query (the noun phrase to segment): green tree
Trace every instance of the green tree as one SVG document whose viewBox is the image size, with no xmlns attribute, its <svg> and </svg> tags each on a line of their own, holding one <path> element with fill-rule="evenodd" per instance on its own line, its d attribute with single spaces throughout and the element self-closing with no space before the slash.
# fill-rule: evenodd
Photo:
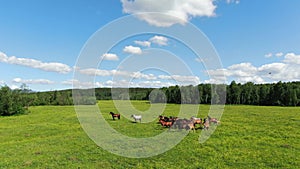
<svg viewBox="0 0 300 169">
<path fill-rule="evenodd" d="M 209 84 L 201 84 L 202 88 L 202 99 L 201 97 L 202 102 L 200 103 L 209 104 L 211 103 L 211 85 Z"/>
<path fill-rule="evenodd" d="M 259 88 L 259 105 L 266 105 L 270 104 L 269 101 L 269 95 L 270 89 L 270 85 L 264 84 L 265 85 L 260 85 Z"/>
<path fill-rule="evenodd" d="M 228 88 L 227 93 L 227 103 L 232 104 L 240 104 L 241 98 L 241 85 L 236 83 L 235 81 L 232 81 Z"/>
<path fill-rule="evenodd" d="M 3 116 L 8 116 L 12 115 L 25 113 L 26 111 L 23 105 L 22 106 L 21 93 L 20 94 L 19 90 L 12 90 L 7 86 L 2 86 L 0 92 L 0 115 Z"/>
<path fill-rule="evenodd" d="M 270 93 L 270 100 L 272 105 L 285 105 L 283 104 L 284 100 L 283 96 L 284 92 L 284 85 L 280 80 L 279 82 L 272 86 Z"/>
</svg>

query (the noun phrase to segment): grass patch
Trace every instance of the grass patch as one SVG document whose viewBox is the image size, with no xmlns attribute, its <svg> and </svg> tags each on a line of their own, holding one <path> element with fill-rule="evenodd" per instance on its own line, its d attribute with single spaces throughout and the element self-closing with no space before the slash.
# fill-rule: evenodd
<svg viewBox="0 0 300 169">
<path fill-rule="evenodd" d="M 154 157 L 141 159 L 136 159 L 121 157 L 110 153 L 95 145 L 93 141 L 89 139 L 82 129 L 78 121 L 74 108 L 71 106 L 44 106 L 30 107 L 30 114 L 20 116 L 4 117 L 0 117 L 0 168 L 297 168 L 300 164 L 300 146 L 299 142 L 300 138 L 300 119 L 299 108 L 295 107 L 272 107 L 242 106 L 226 106 L 221 120 L 221 124 L 210 138 L 203 144 L 199 144 L 198 139 L 201 131 L 197 129 L 196 133 L 189 133 L 179 144 L 169 151 Z M 112 101 L 100 101 L 99 104 L 103 117 L 107 119 L 108 123 L 118 131 L 129 136 L 136 137 L 150 137 L 158 134 L 166 130 L 158 124 L 156 119 L 149 123 L 142 124 L 138 123 L 132 123 L 129 119 L 123 118 L 113 121 L 108 113 L 111 111 L 118 112 Z M 163 115 L 175 115 L 181 105 L 167 104 Z M 150 104 L 146 102 L 135 101 L 131 104 L 139 111 L 145 111 L 150 108 Z M 204 117 L 207 113 L 209 109 L 209 105 L 201 105 L 199 110 L 198 117 Z"/>
</svg>

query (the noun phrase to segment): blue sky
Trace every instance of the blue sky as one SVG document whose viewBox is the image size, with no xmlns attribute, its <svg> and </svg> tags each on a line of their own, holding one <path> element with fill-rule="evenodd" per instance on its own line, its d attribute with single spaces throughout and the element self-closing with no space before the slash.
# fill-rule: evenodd
<svg viewBox="0 0 300 169">
<path fill-rule="evenodd" d="M 300 16 L 300 0 L 253 0 L 249 1 L 243 0 L 192 0 L 180 1 L 162 0 L 158 1 L 140 0 L 131 1 L 125 0 L 42 0 L 29 0 L 25 1 L 15 0 L 6 1 L 0 0 L 0 69 L 1 73 L 0 80 L 0 85 L 7 85 L 14 89 L 25 82 L 31 89 L 38 91 L 66 89 L 72 88 L 72 83 L 90 85 L 89 82 L 83 82 L 73 78 L 74 70 L 85 75 L 94 76 L 94 87 L 107 87 L 125 84 L 134 87 L 159 87 L 177 84 L 182 85 L 201 83 L 228 83 L 232 80 L 242 83 L 248 82 L 263 83 L 282 81 L 300 81 L 300 24 L 299 20 Z M 206 69 L 198 58 L 175 39 L 154 33 L 129 37 L 119 42 L 105 53 L 97 55 L 103 59 L 98 68 L 82 69 L 76 67 L 77 59 L 84 46 L 96 31 L 115 20 L 139 12 L 159 12 L 171 14 L 182 19 L 177 20 L 159 17 L 152 15 L 145 15 L 135 19 L 151 26 L 168 29 L 173 26 L 179 25 L 183 27 L 189 22 L 194 25 L 205 34 L 215 48 L 222 64 L 222 68 L 214 69 Z M 184 71 L 171 73 L 154 68 L 155 62 L 150 63 L 151 58 L 175 67 L 177 60 L 172 59 L 173 54 L 190 69 L 193 75 Z M 140 64 L 144 62 L 152 65 L 153 69 L 144 69 L 140 67 L 128 66 L 128 61 L 135 62 L 129 58 L 136 58 Z M 130 83 L 126 83 L 123 77 L 129 77 Z M 111 36 L 115 34 L 112 29 Z M 119 30 L 125 29 L 126 25 Z M 158 59 L 156 55 L 161 55 Z"/>
</svg>

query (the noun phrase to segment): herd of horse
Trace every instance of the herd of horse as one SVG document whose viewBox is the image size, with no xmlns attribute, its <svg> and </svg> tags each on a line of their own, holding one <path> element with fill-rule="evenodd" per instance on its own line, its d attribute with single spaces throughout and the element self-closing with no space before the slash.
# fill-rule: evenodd
<svg viewBox="0 0 300 169">
<path fill-rule="evenodd" d="M 204 119 L 195 117 L 194 116 L 189 119 L 183 118 L 174 117 L 172 116 L 168 117 L 160 115 L 159 118 L 159 123 L 164 127 L 166 127 L 176 129 L 182 129 L 191 130 L 195 131 L 197 126 L 195 125 L 199 125 L 198 128 L 202 128 L 203 129 L 208 130 L 211 124 L 217 124 L 221 123 L 215 118 L 210 118 L 212 117 L 208 116 L 205 118 Z"/>
<path fill-rule="evenodd" d="M 160 115 L 158 118 L 159 118 L 158 123 L 162 124 L 161 125 L 161 126 L 166 127 L 170 129 L 172 128 L 174 129 L 178 129 L 193 130 L 194 133 L 197 127 L 206 130 L 208 130 L 211 124 L 215 124 L 216 125 L 220 123 L 216 118 L 212 118 L 209 116 L 208 116 L 205 118 L 204 119 L 195 117 L 194 116 L 189 119 L 184 118 L 180 118 L 171 116 L 168 117 Z M 134 114 L 130 116 L 137 122 L 139 121 L 141 124 L 142 118 L 142 117 L 143 116 Z M 110 112 L 111 115 L 113 120 L 116 118 L 120 119 L 121 114 L 115 114 L 117 113 Z"/>
</svg>

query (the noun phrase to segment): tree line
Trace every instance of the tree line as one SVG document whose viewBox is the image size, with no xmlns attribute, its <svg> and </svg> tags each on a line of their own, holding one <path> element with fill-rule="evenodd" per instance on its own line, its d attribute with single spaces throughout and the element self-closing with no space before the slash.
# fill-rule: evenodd
<svg viewBox="0 0 300 169">
<path fill-rule="evenodd" d="M 30 106 L 53 105 L 71 105 L 73 104 L 72 95 L 72 90 L 53 91 L 41 92 L 34 92 L 27 88 L 28 87 L 25 84 L 21 85 L 20 89 L 12 89 L 7 86 L 2 86 L 0 89 L 0 115 L 3 116 L 7 116 L 28 113 L 28 108 Z"/>
<path fill-rule="evenodd" d="M 235 104 L 252 105 L 275 106 L 300 106 L 300 82 L 280 82 L 269 84 L 255 84 L 250 82 L 243 84 L 232 81 L 229 85 L 219 84 L 200 84 L 196 86 L 173 86 L 166 88 L 162 88 L 154 94 L 154 97 L 150 98 L 150 101 L 155 102 L 162 102 L 166 101 L 168 103 L 190 103 L 213 104 Z"/>
<path fill-rule="evenodd" d="M 95 88 L 95 94 L 96 100 L 126 99 L 135 100 L 148 100 L 154 103 L 165 102 L 163 103 L 190 104 L 235 104 L 252 105 L 275 106 L 300 106 L 300 82 L 281 82 L 265 84 L 255 84 L 251 82 L 243 84 L 232 81 L 229 85 L 221 84 L 200 84 L 196 86 L 175 86 L 165 87 L 157 89 L 153 88 L 129 88 L 131 89 L 119 88 L 114 89 L 108 88 Z"/>
<path fill-rule="evenodd" d="M 228 86 L 227 97 L 227 104 L 235 104 L 258 105 L 264 105 L 269 106 L 267 105 L 278 106 L 300 106 L 300 82 L 284 82 L 279 81 L 278 83 L 268 84 L 253 84 L 251 81 L 243 85 L 239 83 L 238 84 L 234 81 Z"/>
<path fill-rule="evenodd" d="M 232 81 L 229 85 L 221 84 L 200 84 L 196 86 L 173 86 L 156 89 L 152 88 L 113 88 L 115 89 L 107 88 L 85 89 L 75 89 L 79 95 L 79 99 L 73 100 L 72 96 L 73 92 L 72 89 L 40 92 L 35 92 L 31 90 L 24 84 L 18 89 L 13 90 L 6 86 L 2 86 L 0 89 L 0 115 L 4 116 L 24 113 L 28 112 L 28 106 L 55 105 L 91 104 L 96 104 L 96 100 L 108 100 L 115 99 L 122 100 L 126 99 L 135 100 L 148 100 L 153 103 L 157 103 L 194 104 L 236 104 L 253 105 L 276 106 L 300 106 L 300 82 L 281 82 L 266 84 L 255 84 L 251 82 L 243 84 Z M 93 97 L 89 93 L 89 92 L 95 93 Z"/>
</svg>

